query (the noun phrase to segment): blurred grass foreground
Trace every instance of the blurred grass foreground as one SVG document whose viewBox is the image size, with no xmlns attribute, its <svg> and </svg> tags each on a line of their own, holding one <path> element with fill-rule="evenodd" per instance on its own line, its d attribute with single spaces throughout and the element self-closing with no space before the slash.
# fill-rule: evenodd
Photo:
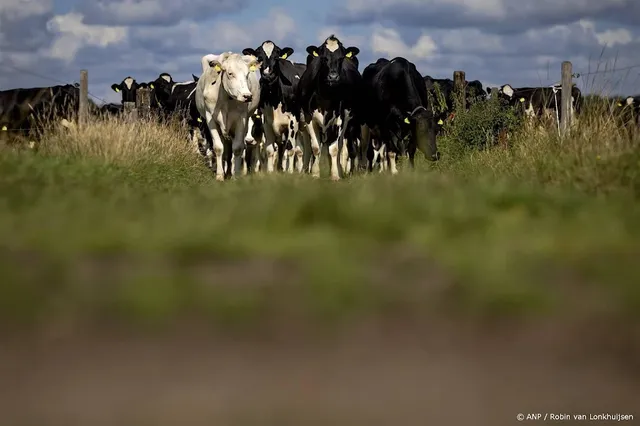
<svg viewBox="0 0 640 426">
<path fill-rule="evenodd" d="M 437 166 L 421 160 L 414 173 L 403 160 L 399 176 L 377 173 L 357 175 L 339 182 L 289 174 L 258 175 L 219 184 L 187 141 L 187 129 L 174 123 L 159 124 L 155 121 L 95 118 L 85 128 L 49 130 L 35 150 L 3 145 L 0 161 L 0 322 L 11 327 L 48 324 L 60 317 L 73 326 L 113 322 L 160 324 L 180 317 L 212 321 L 217 324 L 262 323 L 271 318 L 333 319 L 356 315 L 465 315 L 476 316 L 586 314 L 636 320 L 640 309 L 640 138 L 594 106 L 587 105 L 568 138 L 559 138 L 555 125 L 514 127 L 503 144 L 491 134 L 492 106 L 488 104 L 459 115 L 438 143 L 444 157 Z"/>
</svg>

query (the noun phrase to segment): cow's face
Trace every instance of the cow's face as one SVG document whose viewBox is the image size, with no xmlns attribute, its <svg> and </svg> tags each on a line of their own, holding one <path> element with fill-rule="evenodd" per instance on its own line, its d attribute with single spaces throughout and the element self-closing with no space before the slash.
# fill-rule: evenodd
<svg viewBox="0 0 640 426">
<path fill-rule="evenodd" d="M 153 92 L 154 98 L 160 102 L 160 103 L 164 103 L 168 99 L 171 94 L 171 90 L 174 84 L 174 82 L 171 75 L 167 73 L 161 73 L 158 78 L 148 84 L 148 86 Z"/>
<path fill-rule="evenodd" d="M 285 60 L 293 54 L 294 50 L 290 47 L 281 48 L 271 41 L 267 39 L 258 49 L 246 48 L 241 52 L 245 55 L 255 56 L 261 64 L 260 69 L 261 77 L 267 84 L 271 84 L 275 82 L 280 74 L 279 69 L 279 64 L 281 60 Z"/>
<path fill-rule="evenodd" d="M 111 85 L 112 90 L 117 93 L 121 93 L 122 97 L 122 102 L 136 102 L 136 93 L 138 88 L 142 87 L 143 84 L 137 83 L 135 79 L 129 76 L 120 83 Z"/>
<path fill-rule="evenodd" d="M 254 145 L 262 140 L 263 132 L 263 125 L 262 116 L 259 110 L 256 110 L 249 118 L 247 125 L 247 133 L 245 137 L 245 141 L 247 144 Z"/>
<path fill-rule="evenodd" d="M 210 62 L 210 66 L 222 74 L 222 85 L 229 96 L 237 101 L 247 103 L 252 101 L 252 94 L 250 90 L 249 83 L 250 74 L 258 70 L 261 64 L 255 56 L 251 55 L 230 54 L 221 60 L 217 59 Z"/>
<path fill-rule="evenodd" d="M 307 59 L 307 65 L 316 60 L 319 60 L 319 64 L 318 77 L 320 81 L 329 86 L 335 86 L 340 83 L 341 73 L 344 59 L 355 61 L 359 50 L 357 47 L 351 47 L 345 48 L 339 40 L 331 35 L 320 48 L 312 45 L 307 47 L 306 51 L 310 55 Z"/>
</svg>

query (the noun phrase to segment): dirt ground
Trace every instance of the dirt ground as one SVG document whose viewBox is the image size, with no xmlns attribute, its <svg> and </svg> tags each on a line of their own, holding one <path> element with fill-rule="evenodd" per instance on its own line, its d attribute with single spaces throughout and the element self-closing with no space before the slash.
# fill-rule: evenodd
<svg viewBox="0 0 640 426">
<path fill-rule="evenodd" d="M 0 340 L 0 410 L 3 426 L 196 425 L 483 425 L 492 426 L 515 425 L 517 413 L 610 413 L 633 414 L 636 419 L 625 424 L 640 424 L 640 371 L 634 356 L 628 356 L 628 336 L 614 338 L 596 327 L 542 326 L 482 328 L 471 325 L 433 324 L 425 325 L 368 323 L 344 328 L 339 334 L 283 332 L 248 336 L 216 335 L 192 328 L 176 333 L 142 337 L 129 334 L 104 333 L 98 336 Z"/>
</svg>

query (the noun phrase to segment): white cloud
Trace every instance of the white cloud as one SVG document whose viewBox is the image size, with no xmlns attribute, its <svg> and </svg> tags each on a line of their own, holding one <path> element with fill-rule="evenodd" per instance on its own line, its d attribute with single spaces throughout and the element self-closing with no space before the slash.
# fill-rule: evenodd
<svg viewBox="0 0 640 426">
<path fill-rule="evenodd" d="M 74 12 L 63 15 L 58 15 L 51 19 L 47 24 L 47 29 L 53 34 L 57 36 L 50 47 L 48 53 L 51 58 L 63 60 L 69 62 L 74 59 L 79 49 L 85 46 L 105 47 L 111 44 L 115 44 L 123 42 L 127 39 L 128 31 L 127 27 L 113 27 L 102 25 L 87 25 L 83 23 L 83 15 Z"/>
<path fill-rule="evenodd" d="M 412 61 L 426 59 L 435 54 L 438 49 L 433 39 L 428 35 L 423 33 L 419 38 L 416 43 L 412 46 L 407 45 L 402 39 L 399 33 L 394 29 L 377 26 L 373 32 L 371 40 L 371 48 L 374 53 L 383 54 L 392 57 L 400 56 Z"/>
<path fill-rule="evenodd" d="M 2 0 L 0 3 L 0 15 L 4 15 L 5 19 L 12 21 L 24 19 L 30 16 L 46 14 L 52 10 L 52 0 Z"/>
<path fill-rule="evenodd" d="M 597 33 L 595 35 L 600 45 L 615 46 L 616 44 L 623 45 L 627 44 L 633 41 L 632 33 L 626 29 L 619 28 L 621 29 L 607 30 L 603 32 Z"/>
</svg>

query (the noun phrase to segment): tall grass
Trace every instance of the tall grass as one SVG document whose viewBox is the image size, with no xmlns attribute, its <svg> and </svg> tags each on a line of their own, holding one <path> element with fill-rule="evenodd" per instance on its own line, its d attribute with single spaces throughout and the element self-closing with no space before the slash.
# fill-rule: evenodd
<svg viewBox="0 0 640 426">
<path fill-rule="evenodd" d="M 640 310 L 640 267 L 640 211 L 638 207 L 640 156 L 638 133 L 623 130 L 595 107 L 587 106 L 568 136 L 560 137 L 554 125 L 512 126 L 506 145 L 481 128 L 493 124 L 495 109 L 488 103 L 459 114 L 438 144 L 445 155 L 438 164 L 418 160 L 415 172 L 404 166 L 396 177 L 384 174 L 357 175 L 339 182 L 287 174 L 252 176 L 219 184 L 187 141 L 187 130 L 182 124 L 120 118 L 95 118 L 81 128 L 48 130 L 36 151 L 5 149 L 0 154 L 0 271 L 8 278 L 0 281 L 0 314 L 6 320 L 44 321 L 63 314 L 81 324 L 104 318 L 133 318 L 148 321 L 167 320 L 177 315 L 208 316 L 218 321 L 264 320 L 266 315 L 341 317 L 363 312 L 390 312 L 408 314 L 445 311 L 495 315 L 585 311 L 635 317 Z M 480 145 L 467 143 L 479 140 L 461 131 L 474 132 L 474 122 L 486 143 Z"/>
</svg>

